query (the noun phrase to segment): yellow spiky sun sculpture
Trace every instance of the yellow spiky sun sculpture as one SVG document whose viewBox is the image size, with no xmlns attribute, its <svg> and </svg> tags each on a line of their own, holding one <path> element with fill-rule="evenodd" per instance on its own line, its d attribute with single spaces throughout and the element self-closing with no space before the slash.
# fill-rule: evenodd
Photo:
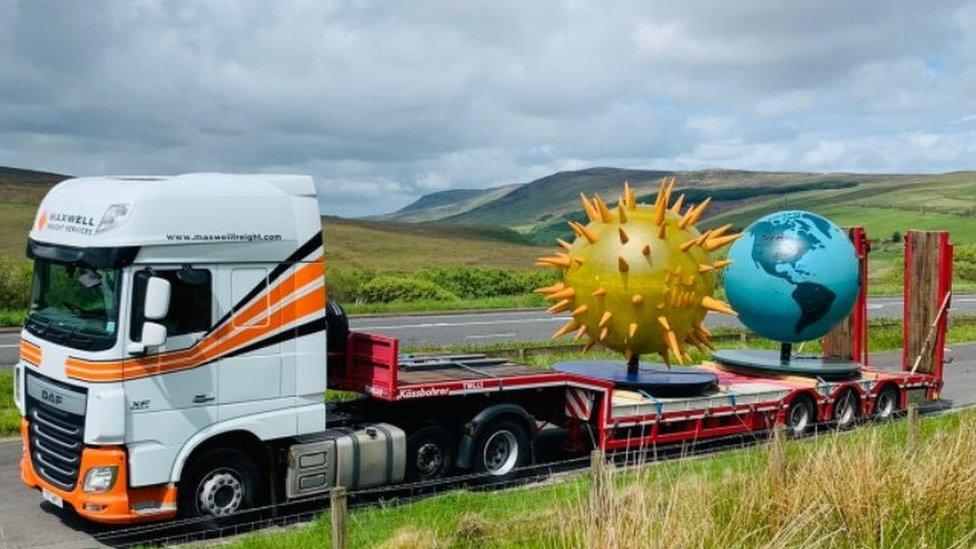
<svg viewBox="0 0 976 549">
<path fill-rule="evenodd" d="M 629 363 L 635 363 L 640 354 L 657 352 L 668 365 L 673 360 L 681 364 L 690 361 L 685 344 L 700 348 L 711 347 L 709 332 L 701 323 L 708 311 L 735 314 L 729 305 L 713 297 L 717 271 L 731 263 L 727 260 L 713 261 L 710 254 L 738 238 L 740 234 L 727 234 L 731 225 L 700 233 L 694 226 L 708 206 L 710 198 L 684 209 L 684 194 L 671 202 L 675 179 L 662 179 L 654 205 L 637 204 L 634 190 L 627 183 L 615 208 L 609 208 L 601 197 L 581 195 L 582 204 L 589 222 L 585 225 L 574 221 L 569 223 L 577 238 L 571 243 L 557 239 L 564 252 L 538 259 L 537 266 L 562 269 L 564 279 L 552 286 L 536 290 L 555 303 L 547 312 L 552 313 L 571 311 L 572 319 L 554 334 L 553 338 L 574 334 L 574 341 L 589 336 L 584 353 L 597 344 L 624 353 Z"/>
</svg>

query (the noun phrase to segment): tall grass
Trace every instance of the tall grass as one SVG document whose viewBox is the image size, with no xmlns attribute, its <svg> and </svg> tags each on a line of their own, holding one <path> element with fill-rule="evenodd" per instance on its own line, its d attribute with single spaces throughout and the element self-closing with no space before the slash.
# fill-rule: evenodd
<svg viewBox="0 0 976 549">
<path fill-rule="evenodd" d="M 697 474 L 661 474 L 648 467 L 629 473 L 609 472 L 605 482 L 611 487 L 603 497 L 582 497 L 570 506 L 561 506 L 552 527 L 538 537 L 544 545 L 571 547 L 859 547 L 968 547 L 976 543 L 976 419 L 971 415 L 956 429 L 933 435 L 924 446 L 912 451 L 898 439 L 884 438 L 876 429 L 853 436 L 832 436 L 808 452 L 795 447 L 785 455 L 785 470 L 773 465 L 772 452 L 759 467 L 741 470 L 725 469 L 719 475 Z"/>
</svg>

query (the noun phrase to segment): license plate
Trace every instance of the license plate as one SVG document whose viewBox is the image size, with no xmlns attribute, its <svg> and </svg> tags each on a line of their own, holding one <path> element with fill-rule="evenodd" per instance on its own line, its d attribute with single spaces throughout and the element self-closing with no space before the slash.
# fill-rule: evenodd
<svg viewBox="0 0 976 549">
<path fill-rule="evenodd" d="M 42 489 L 42 495 L 44 499 L 59 508 L 63 508 L 64 503 L 62 497 L 46 489 Z"/>
</svg>

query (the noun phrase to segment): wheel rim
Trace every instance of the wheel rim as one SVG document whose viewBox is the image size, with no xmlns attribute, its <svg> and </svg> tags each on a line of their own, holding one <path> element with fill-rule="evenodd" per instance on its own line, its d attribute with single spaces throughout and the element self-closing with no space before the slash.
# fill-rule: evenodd
<svg viewBox="0 0 976 549">
<path fill-rule="evenodd" d="M 855 417 L 856 411 L 856 401 L 853 395 L 848 392 L 837 403 L 838 409 L 838 413 L 836 413 L 836 421 L 839 426 L 846 426 L 852 423 Z"/>
<path fill-rule="evenodd" d="M 418 448 L 415 464 L 417 469 L 424 478 L 435 476 L 443 470 L 444 462 L 445 461 L 444 452 L 440 445 L 433 442 L 426 442 Z"/>
<path fill-rule="evenodd" d="M 890 391 L 883 391 L 878 397 L 876 408 L 876 415 L 880 418 L 886 418 L 891 416 L 894 408 L 894 399 L 892 396 Z"/>
<path fill-rule="evenodd" d="M 517 440 L 513 433 L 507 430 L 499 430 L 491 435 L 484 445 L 483 458 L 487 472 L 493 475 L 505 475 L 513 470 L 518 459 L 518 452 L 519 452 Z"/>
<path fill-rule="evenodd" d="M 806 406 L 802 404 L 798 404 L 790 410 L 790 423 L 793 433 L 800 434 L 805 430 L 809 421 L 809 412 Z"/>
<path fill-rule="evenodd" d="M 197 503 L 202 514 L 214 516 L 224 516 L 239 510 L 245 495 L 244 485 L 236 472 L 228 469 L 219 469 L 204 477 L 199 484 L 197 491 Z"/>
</svg>

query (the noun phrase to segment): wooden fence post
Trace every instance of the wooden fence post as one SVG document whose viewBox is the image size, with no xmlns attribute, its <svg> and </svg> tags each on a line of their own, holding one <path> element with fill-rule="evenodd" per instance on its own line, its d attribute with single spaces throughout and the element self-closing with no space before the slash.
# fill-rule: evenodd
<svg viewBox="0 0 976 549">
<path fill-rule="evenodd" d="M 786 466 L 785 443 L 786 438 L 785 433 L 785 429 L 782 424 L 776 423 L 773 428 L 773 435 L 770 447 L 769 468 L 769 472 L 772 484 L 776 488 L 782 487 L 786 482 Z"/>
<path fill-rule="evenodd" d="M 906 439 L 906 449 L 910 454 L 914 454 L 917 450 L 918 438 L 918 427 L 919 419 L 918 408 L 916 404 L 912 403 L 908 405 L 907 412 Z"/>
<path fill-rule="evenodd" d="M 597 547 L 603 545 L 603 525 L 605 518 L 610 511 L 609 492 L 605 454 L 602 450 L 594 449 L 590 456 L 590 469 L 592 480 L 592 485 L 590 495 L 590 512 L 588 534 L 589 547 Z"/>
<path fill-rule="evenodd" d="M 347 492 L 345 487 L 339 486 L 332 489 L 330 496 L 331 506 L 332 544 L 333 549 L 346 549 L 347 545 L 346 529 L 348 508 L 347 505 Z"/>
</svg>

